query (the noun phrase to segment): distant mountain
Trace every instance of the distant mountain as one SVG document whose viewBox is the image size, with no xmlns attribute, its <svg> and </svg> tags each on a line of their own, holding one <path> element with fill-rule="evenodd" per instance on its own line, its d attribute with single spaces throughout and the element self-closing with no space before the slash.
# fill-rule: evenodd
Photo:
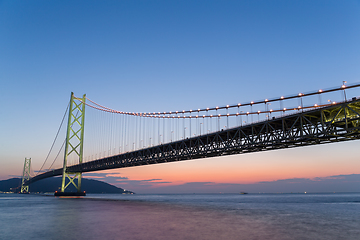
<svg viewBox="0 0 360 240">
<path fill-rule="evenodd" d="M 132 194 L 133 192 L 125 190 L 104 182 L 96 180 L 90 179 L 82 178 L 81 183 L 81 189 L 87 193 L 121 193 Z M 29 190 L 31 192 L 54 192 L 60 189 L 62 178 L 60 177 L 52 177 L 54 178 L 49 178 L 41 180 L 30 185 Z M 19 191 L 19 187 L 21 183 L 21 178 L 13 178 L 6 180 L 0 180 L 0 192 L 11 192 L 9 191 L 17 192 Z M 76 191 L 74 186 L 70 186 L 69 191 Z"/>
</svg>

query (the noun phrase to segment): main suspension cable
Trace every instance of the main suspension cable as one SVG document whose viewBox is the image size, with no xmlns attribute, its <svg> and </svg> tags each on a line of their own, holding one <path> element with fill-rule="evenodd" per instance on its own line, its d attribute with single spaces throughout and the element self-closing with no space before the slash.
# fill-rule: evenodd
<svg viewBox="0 0 360 240">
<path fill-rule="evenodd" d="M 42 166 L 38 172 L 35 176 L 39 174 L 42 170 L 47 161 L 54 146 L 57 138 L 58 136 L 64 121 L 66 115 L 69 107 L 70 106 L 70 102 L 67 107 L 63 117 L 60 125 L 54 140 L 47 156 Z"/>
<path fill-rule="evenodd" d="M 60 149 L 57 154 L 52 163 L 48 169 L 51 169 L 57 159 L 59 155 L 63 149 L 66 141 L 66 139 L 65 139 Z"/>
<path fill-rule="evenodd" d="M 317 91 L 314 91 L 285 96 L 281 96 L 280 98 L 274 98 L 266 99 L 258 101 L 254 101 L 229 105 L 222 106 L 218 107 L 219 106 L 209 108 L 205 108 L 193 110 L 172 111 L 166 112 L 155 112 L 151 113 L 143 112 L 128 112 L 118 111 L 101 105 L 93 101 L 86 97 L 87 100 L 96 105 L 96 106 L 83 102 L 81 99 L 77 98 L 76 99 L 91 107 L 102 111 L 115 113 L 128 115 L 148 117 L 160 117 L 161 114 L 164 118 L 166 115 L 174 115 L 180 113 L 184 113 L 189 114 L 197 112 L 200 117 L 200 112 L 205 112 L 224 109 L 228 110 L 230 108 L 235 108 L 247 106 L 251 106 L 261 104 L 266 104 L 272 102 L 278 102 L 282 103 L 282 101 L 296 98 L 301 99 L 308 96 L 319 95 L 336 91 L 345 91 L 345 89 L 348 89 L 360 87 L 359 82 L 354 84 L 344 85 L 337 87 L 326 89 L 321 89 Z M 287 110 L 281 107 L 280 111 Z M 252 113 L 251 112 L 248 114 L 257 114 L 256 112 Z M 212 117 L 207 115 L 202 115 L 206 117 Z M 240 115 L 246 115 L 244 114 L 237 114 Z M 190 118 L 188 115 L 186 118 Z M 221 116 L 226 116 L 225 114 Z"/>
<path fill-rule="evenodd" d="M 120 114 L 127 115 L 137 116 L 151 118 L 196 118 L 200 117 L 204 118 L 223 117 L 247 115 L 256 115 L 262 113 L 262 114 L 280 112 L 284 113 L 284 112 L 297 110 L 308 109 L 327 106 L 335 104 L 335 102 L 327 104 L 318 104 L 305 106 L 299 105 L 298 107 L 286 108 L 282 106 L 284 100 L 299 98 L 302 102 L 302 98 L 308 96 L 319 95 L 326 93 L 337 91 L 345 91 L 345 89 L 360 87 L 360 83 L 356 83 L 358 84 L 344 85 L 338 87 L 315 91 L 286 96 L 282 96 L 278 98 L 267 99 L 259 101 L 253 101 L 241 104 L 228 105 L 224 106 L 192 110 L 172 111 L 168 112 L 155 112 L 151 113 L 143 112 L 127 112 L 115 110 L 101 105 L 93 101 L 86 97 L 87 100 L 93 104 L 86 103 L 79 98 L 75 98 L 90 107 L 101 111 Z M 250 106 L 251 108 L 255 105 L 262 104 L 270 104 L 270 102 L 280 102 L 280 109 L 273 109 L 262 111 L 255 111 L 231 113 L 228 113 L 228 109 L 233 108 L 237 108 L 239 111 L 239 107 Z M 209 115 L 209 111 L 217 111 L 222 109 L 226 109 L 227 113 L 223 114 Z M 206 112 L 206 116 L 199 113 L 201 112 Z M 192 113 L 197 113 L 197 116 L 191 116 Z M 181 112 L 182 116 L 178 116 Z"/>
</svg>

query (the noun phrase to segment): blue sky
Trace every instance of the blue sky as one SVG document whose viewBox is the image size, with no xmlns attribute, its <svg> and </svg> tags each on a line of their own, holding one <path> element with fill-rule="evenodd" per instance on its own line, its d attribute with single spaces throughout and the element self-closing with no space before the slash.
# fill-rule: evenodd
<svg viewBox="0 0 360 240">
<path fill-rule="evenodd" d="M 34 169 L 39 168 L 47 154 L 72 92 L 79 96 L 86 93 L 88 97 L 103 105 L 122 111 L 167 111 L 177 109 L 193 109 L 268 98 L 341 85 L 343 80 L 349 83 L 360 82 L 360 1 L 104 1 L 0 1 L 0 119 L 0 179 L 6 179 L 10 175 L 21 174 L 24 157 L 32 157 Z M 346 174 L 360 174 L 357 159 L 352 150 L 359 142 L 301 149 L 290 152 L 264 153 L 257 158 L 274 158 L 285 159 L 292 154 L 297 155 L 294 165 L 301 164 L 302 159 L 314 156 L 314 152 L 323 151 L 318 158 L 324 158 L 320 162 L 338 155 L 342 151 L 349 154 L 343 164 L 353 171 L 341 168 L 336 172 L 333 165 L 322 167 L 330 169 L 327 173 L 322 169 L 305 176 L 299 176 L 294 173 L 294 177 L 322 177 Z M 245 155 L 226 158 L 229 164 L 252 158 Z M 143 180 L 132 176 L 134 170 L 120 172 L 131 180 Z M 209 176 L 204 182 L 214 182 Z M 168 180 L 154 175 L 154 179 Z M 292 176 L 278 176 L 288 179 Z"/>
</svg>

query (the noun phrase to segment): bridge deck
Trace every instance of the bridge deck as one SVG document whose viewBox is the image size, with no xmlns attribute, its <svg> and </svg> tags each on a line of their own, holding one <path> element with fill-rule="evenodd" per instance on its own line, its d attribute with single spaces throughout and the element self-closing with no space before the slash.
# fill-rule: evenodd
<svg viewBox="0 0 360 240">
<path fill-rule="evenodd" d="M 314 109 L 293 114 L 247 125 L 224 130 L 217 132 L 186 139 L 109 157 L 72 166 L 67 168 L 69 172 L 87 172 L 144 165 L 178 161 L 228 155 L 295 147 L 351 140 L 360 139 L 360 100 L 354 99 L 352 101 Z M 46 178 L 59 175 L 62 175 L 62 168 L 43 173 L 31 179 L 30 182 L 34 182 Z"/>
</svg>

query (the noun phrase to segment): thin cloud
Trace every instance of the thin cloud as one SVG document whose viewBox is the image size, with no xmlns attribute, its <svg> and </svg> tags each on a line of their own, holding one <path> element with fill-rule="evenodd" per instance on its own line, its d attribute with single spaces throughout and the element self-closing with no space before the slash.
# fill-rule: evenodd
<svg viewBox="0 0 360 240">
<path fill-rule="evenodd" d="M 146 180 L 140 180 L 142 181 L 153 182 L 162 181 L 162 179 L 150 179 Z"/>
<path fill-rule="evenodd" d="M 102 178 L 107 179 L 111 178 L 122 179 L 128 179 L 127 177 L 123 177 L 120 173 L 113 173 L 115 174 L 109 173 L 111 174 L 107 173 L 91 173 L 91 175 L 88 175 L 84 174 L 84 176 L 90 176 L 94 178 Z"/>
<path fill-rule="evenodd" d="M 18 175 L 9 175 L 10 177 L 15 178 L 22 178 L 22 176 Z"/>
<path fill-rule="evenodd" d="M 123 176 L 119 173 L 110 173 L 112 174 L 107 174 L 104 176 L 108 177 L 112 177 L 116 178 L 127 179 L 127 177 L 121 177 Z"/>
<path fill-rule="evenodd" d="M 84 178 L 97 179 L 103 179 L 106 177 L 98 176 L 81 176 Z"/>
<path fill-rule="evenodd" d="M 171 183 L 173 182 L 164 181 L 160 181 L 163 179 L 156 179 L 140 180 L 132 180 L 124 179 L 126 180 L 122 179 L 116 179 L 116 181 L 124 183 L 142 183 L 147 184 L 151 183 L 162 184 L 167 183 Z"/>
</svg>

